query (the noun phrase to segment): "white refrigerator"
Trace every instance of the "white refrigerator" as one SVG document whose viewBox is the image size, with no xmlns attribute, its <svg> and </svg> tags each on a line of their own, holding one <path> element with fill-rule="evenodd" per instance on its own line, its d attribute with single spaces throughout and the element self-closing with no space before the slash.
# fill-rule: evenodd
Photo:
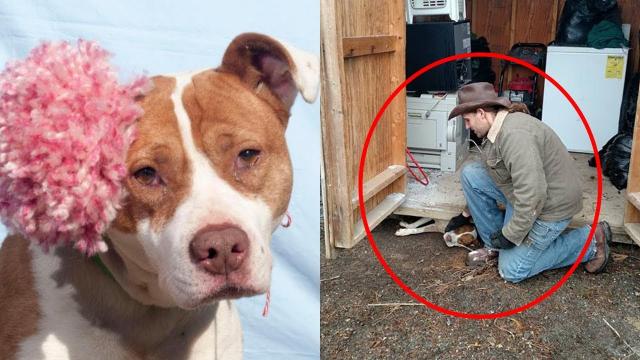
<svg viewBox="0 0 640 360">
<path fill-rule="evenodd" d="M 548 46 L 547 51 L 546 72 L 560 84 L 572 96 L 584 114 L 595 138 L 598 150 L 618 131 L 619 114 L 623 95 L 628 55 L 628 48 L 611 48 L 601 49 L 578 47 Z M 554 85 L 546 80 L 544 90 L 542 120 L 556 132 L 569 151 L 589 153 L 594 153 L 587 132 L 579 116 L 569 102 Z"/>
</svg>

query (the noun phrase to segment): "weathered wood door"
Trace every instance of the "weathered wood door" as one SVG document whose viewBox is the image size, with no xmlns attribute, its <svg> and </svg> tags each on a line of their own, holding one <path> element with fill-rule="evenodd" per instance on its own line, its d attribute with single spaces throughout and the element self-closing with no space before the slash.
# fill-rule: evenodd
<svg viewBox="0 0 640 360">
<path fill-rule="evenodd" d="M 323 198 L 324 208 L 326 256 L 333 257 L 335 247 L 351 248 L 366 235 L 360 216 L 357 192 L 357 180 L 359 163 L 365 137 L 379 109 L 390 94 L 405 78 L 405 31 L 404 0 L 382 1 L 352 0 L 321 0 L 322 102 L 321 111 L 323 147 Z M 393 101 L 381 119 L 369 145 L 363 179 L 367 213 L 367 221 L 372 229 L 395 210 L 404 200 L 405 182 L 406 116 L 405 93 L 401 92 Z"/>
</svg>

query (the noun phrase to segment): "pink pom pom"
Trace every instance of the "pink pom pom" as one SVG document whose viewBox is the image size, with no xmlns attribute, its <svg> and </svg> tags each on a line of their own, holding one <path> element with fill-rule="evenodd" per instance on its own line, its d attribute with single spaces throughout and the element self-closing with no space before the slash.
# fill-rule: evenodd
<svg viewBox="0 0 640 360">
<path fill-rule="evenodd" d="M 0 76 L 0 216 L 7 227 L 39 243 L 46 249 L 55 244 L 72 244 L 83 253 L 90 255 L 108 250 L 101 236 L 115 216 L 124 195 L 122 181 L 126 173 L 125 163 L 127 150 L 134 138 L 133 123 L 143 112 L 134 99 L 148 91 L 152 83 L 142 76 L 126 86 L 119 85 L 115 71 L 108 62 L 110 54 L 93 42 L 79 40 L 75 46 L 65 42 L 43 44 L 32 50 L 26 59 L 9 63 Z"/>
</svg>

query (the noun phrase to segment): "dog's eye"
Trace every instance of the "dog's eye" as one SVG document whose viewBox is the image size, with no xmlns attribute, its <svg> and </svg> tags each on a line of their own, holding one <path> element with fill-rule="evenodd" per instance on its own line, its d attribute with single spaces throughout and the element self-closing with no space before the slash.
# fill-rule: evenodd
<svg viewBox="0 0 640 360">
<path fill-rule="evenodd" d="M 237 167 L 241 169 L 246 169 L 254 166 L 257 162 L 260 156 L 261 151 L 254 149 L 244 149 L 238 154 L 237 163 Z"/>
<path fill-rule="evenodd" d="M 161 180 L 155 169 L 151 167 L 145 167 L 136 171 L 133 176 L 141 183 L 144 185 L 151 186 L 160 185 Z"/>
</svg>

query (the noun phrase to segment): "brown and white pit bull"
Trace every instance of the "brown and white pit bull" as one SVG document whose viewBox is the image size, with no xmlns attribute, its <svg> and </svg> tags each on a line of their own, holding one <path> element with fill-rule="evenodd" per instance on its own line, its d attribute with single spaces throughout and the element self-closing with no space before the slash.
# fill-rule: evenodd
<svg viewBox="0 0 640 360">
<path fill-rule="evenodd" d="M 239 319 L 230 299 L 264 293 L 269 289 L 271 269 L 270 238 L 286 211 L 292 188 L 292 169 L 284 136 L 292 105 L 299 91 L 308 103 L 314 100 L 318 92 L 319 68 L 317 58 L 261 34 L 242 34 L 227 47 L 221 67 L 192 73 L 152 78 L 155 88 L 139 101 L 145 112 L 137 123 L 138 135 L 127 154 L 128 175 L 124 185 L 129 194 L 106 235 L 109 251 L 100 255 L 103 266 L 70 248 L 59 247 L 47 253 L 14 234 L 5 240 L 0 251 L 0 359 L 237 359 L 242 357 L 242 337 Z"/>
</svg>

